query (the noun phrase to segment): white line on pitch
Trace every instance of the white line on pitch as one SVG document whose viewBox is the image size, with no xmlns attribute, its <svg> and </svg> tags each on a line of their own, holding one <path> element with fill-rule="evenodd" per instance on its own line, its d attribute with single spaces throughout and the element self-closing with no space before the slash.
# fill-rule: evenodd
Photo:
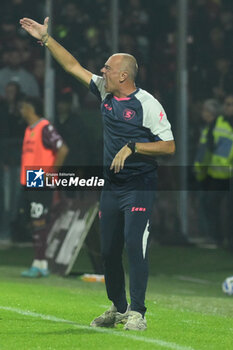
<svg viewBox="0 0 233 350">
<path fill-rule="evenodd" d="M 174 275 L 173 277 L 176 279 L 180 280 L 185 281 L 201 284 L 213 284 L 213 282 L 210 282 L 212 281 L 196 278 L 190 277 L 190 276 Z"/>
<path fill-rule="evenodd" d="M 39 318 L 50 321 L 60 323 L 70 324 L 77 328 L 92 331 L 99 333 L 102 333 L 114 335 L 120 337 L 151 344 L 158 345 L 167 349 L 180 350 L 194 350 L 193 348 L 185 346 L 179 345 L 175 343 L 147 337 L 134 335 L 124 332 L 124 333 L 104 328 L 94 328 L 89 326 L 81 325 L 75 322 L 50 315 L 46 315 L 17 308 L 2 306 L 0 306 L 0 309 L 17 313 L 23 315 L 32 317 Z"/>
<path fill-rule="evenodd" d="M 105 309 L 109 308 L 109 305 L 104 305 L 103 304 L 99 305 L 99 306 Z M 147 310 L 146 315 L 150 316 L 154 314 L 152 312 L 148 312 Z"/>
</svg>

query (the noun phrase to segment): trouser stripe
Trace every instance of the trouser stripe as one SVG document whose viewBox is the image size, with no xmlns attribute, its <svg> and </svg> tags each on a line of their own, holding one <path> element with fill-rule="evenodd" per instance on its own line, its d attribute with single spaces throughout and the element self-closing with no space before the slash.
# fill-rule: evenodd
<svg viewBox="0 0 233 350">
<path fill-rule="evenodd" d="M 145 259 L 147 244 L 149 233 L 149 220 L 148 220 L 143 234 L 142 243 L 143 258 Z"/>
</svg>

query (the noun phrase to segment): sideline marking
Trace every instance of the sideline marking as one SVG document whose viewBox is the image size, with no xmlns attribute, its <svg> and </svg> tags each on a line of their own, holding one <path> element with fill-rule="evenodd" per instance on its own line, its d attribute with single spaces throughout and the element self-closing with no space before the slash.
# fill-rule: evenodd
<svg viewBox="0 0 233 350">
<path fill-rule="evenodd" d="M 0 309 L 17 313 L 23 315 L 38 318 L 40 318 L 44 320 L 61 323 L 70 324 L 77 328 L 87 330 L 93 331 L 98 333 L 102 333 L 109 334 L 137 341 L 141 341 L 145 343 L 148 343 L 158 345 L 167 349 L 180 350 L 194 350 L 193 348 L 185 346 L 179 345 L 175 343 L 170 342 L 157 339 L 144 337 L 126 333 L 116 332 L 112 330 L 104 328 L 94 328 L 89 326 L 81 325 L 73 321 L 68 320 L 60 318 L 50 315 L 46 315 L 17 308 L 2 306 L 0 306 Z"/>
<path fill-rule="evenodd" d="M 210 284 L 208 285 L 212 284 L 216 284 L 212 282 L 211 281 L 197 278 L 195 278 L 187 276 L 177 275 L 172 276 L 176 279 L 180 280 L 185 281 L 201 284 Z"/>
</svg>

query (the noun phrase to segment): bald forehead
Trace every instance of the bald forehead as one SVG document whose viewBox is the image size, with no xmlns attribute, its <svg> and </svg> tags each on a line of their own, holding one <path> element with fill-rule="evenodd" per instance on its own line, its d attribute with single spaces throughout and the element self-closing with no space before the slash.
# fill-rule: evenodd
<svg viewBox="0 0 233 350">
<path fill-rule="evenodd" d="M 122 57 L 119 55 L 112 55 L 114 56 L 110 56 L 107 61 L 106 64 L 107 64 L 112 67 L 115 66 L 120 66 L 122 61 Z"/>
<path fill-rule="evenodd" d="M 118 53 L 109 57 L 108 62 L 107 60 L 106 64 L 113 68 L 114 68 L 118 69 L 122 71 L 124 70 L 128 72 L 130 77 L 130 78 L 134 80 L 136 76 L 138 68 L 137 62 L 134 56 L 124 53 Z"/>
<path fill-rule="evenodd" d="M 129 54 L 123 53 L 118 53 L 111 56 L 110 57 L 111 60 L 113 60 L 113 62 L 116 62 L 121 64 L 125 66 L 130 65 L 137 65 L 137 61 L 136 61 L 135 57 Z"/>
</svg>

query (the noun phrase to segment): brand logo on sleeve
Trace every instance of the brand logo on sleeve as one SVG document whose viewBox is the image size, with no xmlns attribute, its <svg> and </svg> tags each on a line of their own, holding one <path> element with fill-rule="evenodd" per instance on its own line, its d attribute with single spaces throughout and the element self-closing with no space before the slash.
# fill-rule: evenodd
<svg viewBox="0 0 233 350">
<path fill-rule="evenodd" d="M 111 108 L 108 104 L 104 104 L 104 106 L 107 110 L 111 111 L 112 110 L 112 106 Z"/>
<path fill-rule="evenodd" d="M 123 112 L 123 116 L 125 120 L 131 120 L 135 115 L 135 111 L 130 109 L 125 109 Z"/>
<path fill-rule="evenodd" d="M 161 110 L 159 117 L 160 115 L 160 123 L 162 121 L 164 114 Z"/>
</svg>

